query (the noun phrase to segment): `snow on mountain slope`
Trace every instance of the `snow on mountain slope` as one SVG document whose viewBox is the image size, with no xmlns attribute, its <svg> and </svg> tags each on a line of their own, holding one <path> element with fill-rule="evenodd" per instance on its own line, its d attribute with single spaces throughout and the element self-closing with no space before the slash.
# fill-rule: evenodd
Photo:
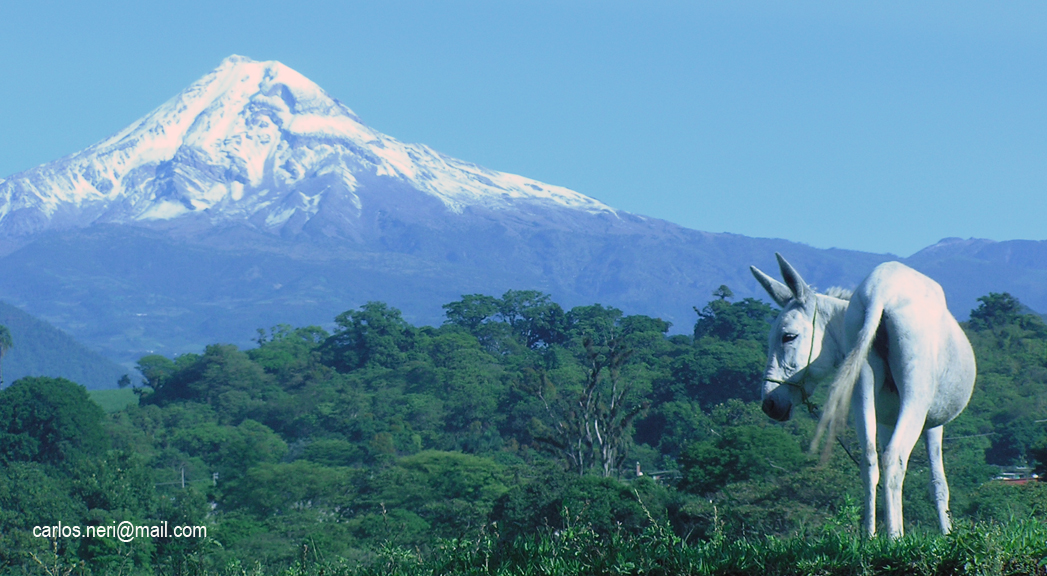
<svg viewBox="0 0 1047 576">
<path fill-rule="evenodd" d="M 304 76 L 278 62 L 256 62 L 242 56 L 230 56 L 219 67 L 152 112 L 116 134 L 80 152 L 0 181 L 0 233 L 22 235 L 49 228 L 82 227 L 96 222 L 125 223 L 172 219 L 191 214 L 205 214 L 214 222 L 230 219 L 246 220 L 264 229 L 278 230 L 294 219 L 298 227 L 323 210 L 338 210 L 342 219 L 358 216 L 365 202 L 362 182 L 397 182 L 436 198 L 451 211 L 460 213 L 470 205 L 502 210 L 524 201 L 588 212 L 616 213 L 610 207 L 576 192 L 518 176 L 489 170 L 438 153 L 423 145 L 405 144 L 369 128 L 349 109 Z"/>
</svg>

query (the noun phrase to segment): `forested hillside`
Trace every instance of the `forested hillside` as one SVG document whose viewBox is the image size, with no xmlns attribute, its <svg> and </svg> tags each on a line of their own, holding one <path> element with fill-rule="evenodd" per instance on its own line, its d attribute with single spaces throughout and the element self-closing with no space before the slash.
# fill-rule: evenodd
<svg viewBox="0 0 1047 576">
<path fill-rule="evenodd" d="M 806 453 L 818 414 L 799 413 L 788 424 L 775 423 L 761 413 L 757 403 L 769 322 L 777 311 L 754 299 L 735 300 L 723 286 L 697 313 L 692 334 L 668 336 L 668 323 L 596 304 L 566 310 L 539 291 L 510 291 L 499 297 L 472 294 L 445 305 L 446 322 L 438 327 L 413 327 L 395 309 L 376 301 L 337 316 L 334 334 L 317 327 L 278 326 L 258 332 L 254 349 L 214 343 L 198 354 L 142 357 L 140 403 L 107 416 L 71 381 L 47 378 L 23 379 L 0 393 L 0 510 L 0 563 L 7 567 L 76 566 L 99 573 L 142 571 L 181 573 L 260 564 L 263 571 L 312 562 L 368 562 L 390 549 L 436 551 L 454 537 L 511 544 L 527 534 L 583 527 L 596 536 L 639 537 L 653 525 L 668 526 L 682 543 L 745 537 L 794 536 L 825 526 L 855 526 L 860 489 L 853 432 L 845 433 L 827 466 Z M 969 409 L 946 429 L 945 457 L 952 490 L 952 510 L 960 524 L 1047 515 L 1047 483 L 1013 486 L 991 481 L 999 466 L 1029 463 L 1047 471 L 1047 325 L 1008 294 L 985 295 L 966 326 L 979 360 L 979 381 Z M 71 526 L 167 522 L 209 526 L 207 539 L 136 539 L 32 538 L 32 527 L 60 521 Z M 904 508 L 909 533 L 935 529 L 936 519 L 927 491 L 927 461 L 919 445 L 910 464 Z"/>
<path fill-rule="evenodd" d="M 3 357 L 3 375 L 5 385 L 24 376 L 40 376 L 65 377 L 91 389 L 114 388 L 121 377 L 129 371 L 98 353 L 89 349 L 70 336 L 51 325 L 5 302 L 0 301 L 0 325 L 6 326 L 10 331 L 14 345 Z"/>
</svg>

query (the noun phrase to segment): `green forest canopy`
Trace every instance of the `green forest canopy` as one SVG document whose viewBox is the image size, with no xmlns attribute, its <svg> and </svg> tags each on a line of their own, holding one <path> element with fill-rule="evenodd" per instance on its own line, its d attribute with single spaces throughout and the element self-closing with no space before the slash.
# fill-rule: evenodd
<svg viewBox="0 0 1047 576">
<path fill-rule="evenodd" d="M 668 335 L 669 323 L 596 304 L 566 310 L 538 291 L 510 291 L 499 297 L 472 294 L 444 306 L 448 320 L 440 327 L 414 327 L 389 305 L 375 301 L 337 316 L 333 334 L 317 327 L 279 326 L 259 332 L 255 349 L 213 344 L 198 354 L 141 357 L 138 365 L 144 380 L 138 403 L 106 416 L 74 382 L 58 378 L 24 378 L 0 393 L 0 510 L 0 563 L 25 566 L 33 552 L 75 559 L 102 571 L 176 565 L 192 557 L 223 565 L 231 560 L 289 566 L 307 546 L 330 557 L 363 558 L 381 542 L 424 549 L 440 538 L 471 537 L 485 530 L 506 541 L 541 528 L 584 524 L 599 532 L 640 532 L 652 519 L 667 522 L 682 539 L 704 539 L 717 530 L 736 535 L 787 535 L 836 520 L 857 501 L 861 490 L 857 467 L 841 449 L 825 467 L 803 451 L 814 429 L 814 415 L 800 414 L 785 425 L 770 421 L 754 403 L 765 361 L 768 324 L 777 311 L 755 299 L 732 302 L 729 288 L 724 287 L 698 312 L 692 335 Z M 1019 488 L 989 482 L 1000 466 L 1030 463 L 1047 473 L 1047 326 L 1006 293 L 985 295 L 966 326 L 979 361 L 979 381 L 969 409 L 946 429 L 946 458 L 954 515 L 978 521 L 1047 513 L 1047 490 L 1035 485 Z M 113 541 L 69 538 L 50 542 L 28 537 L 31 526 L 59 521 L 69 524 L 175 521 L 210 526 L 209 539 Z M 927 461 L 918 448 L 910 464 L 905 509 L 910 531 L 936 526 L 934 509 L 926 495 Z M 852 434 L 841 439 L 853 454 L 858 448 Z"/>
</svg>

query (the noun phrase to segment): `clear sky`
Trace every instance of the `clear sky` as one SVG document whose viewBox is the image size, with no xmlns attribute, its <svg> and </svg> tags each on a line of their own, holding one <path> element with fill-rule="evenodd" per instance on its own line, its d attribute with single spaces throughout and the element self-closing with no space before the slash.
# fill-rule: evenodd
<svg viewBox="0 0 1047 576">
<path fill-rule="evenodd" d="M 423 143 L 451 156 L 570 188 L 627 211 L 665 219 L 699 230 L 791 239 L 822 248 L 837 247 L 908 256 L 944 237 L 1047 240 L 1047 5 L 1042 2 L 954 2 L 534 1 L 202 2 L 135 2 L 0 2 L 0 178 L 67 155 L 99 141 L 152 110 L 235 53 L 259 60 L 278 60 L 304 74 L 355 111 L 370 126 L 402 141 Z"/>
</svg>

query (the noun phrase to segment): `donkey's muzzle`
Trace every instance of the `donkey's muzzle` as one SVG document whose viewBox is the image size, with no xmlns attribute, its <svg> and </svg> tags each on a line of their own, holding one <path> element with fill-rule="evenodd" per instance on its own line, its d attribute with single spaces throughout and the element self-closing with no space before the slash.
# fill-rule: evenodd
<svg viewBox="0 0 1047 576">
<path fill-rule="evenodd" d="M 763 402 L 762 409 L 768 416 L 777 421 L 783 422 L 789 420 L 791 413 L 791 403 L 784 403 L 776 401 L 775 397 L 773 395 L 765 398 Z"/>
</svg>

